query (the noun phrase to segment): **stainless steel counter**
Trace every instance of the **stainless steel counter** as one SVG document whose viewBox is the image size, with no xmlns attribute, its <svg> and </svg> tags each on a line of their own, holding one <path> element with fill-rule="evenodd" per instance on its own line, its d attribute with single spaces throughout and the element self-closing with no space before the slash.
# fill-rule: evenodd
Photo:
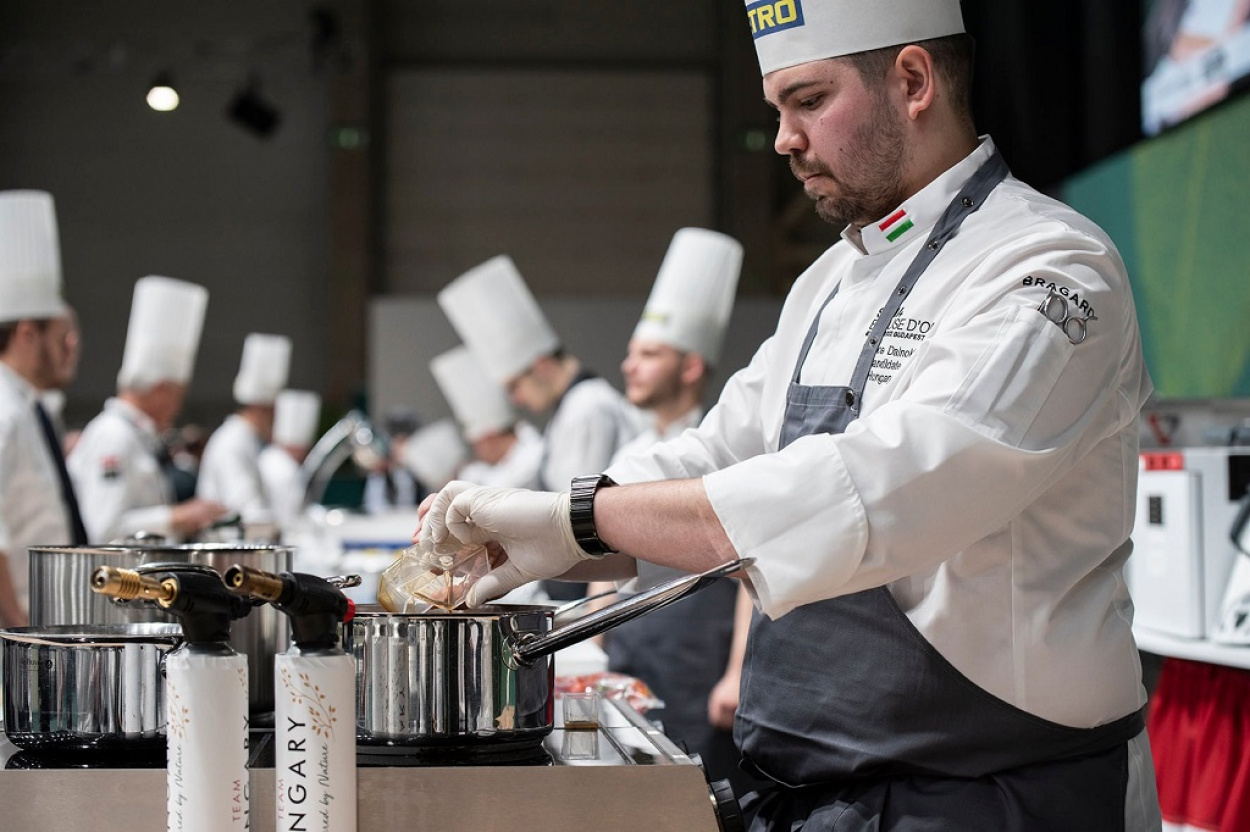
<svg viewBox="0 0 1250 832">
<path fill-rule="evenodd" d="M 441 832 L 486 832 L 497 829 L 572 832 L 592 829 L 596 832 L 718 832 L 720 826 L 703 770 L 633 709 L 615 701 L 600 701 L 598 729 L 565 729 L 560 722 L 560 701 L 556 701 L 556 728 L 543 743 L 552 760 L 548 765 L 374 766 L 357 768 L 359 832 L 405 829 L 437 829 Z M 56 769 L 23 770 L 7 768 L 0 772 L 0 829 L 10 832 L 79 832 L 86 829 L 161 832 L 165 829 L 165 772 L 164 768 Z M 271 832 L 275 829 L 272 768 L 253 767 L 250 780 L 250 831 Z M 0 747 L 0 760 L 10 763 L 17 749 L 5 741 Z"/>
</svg>

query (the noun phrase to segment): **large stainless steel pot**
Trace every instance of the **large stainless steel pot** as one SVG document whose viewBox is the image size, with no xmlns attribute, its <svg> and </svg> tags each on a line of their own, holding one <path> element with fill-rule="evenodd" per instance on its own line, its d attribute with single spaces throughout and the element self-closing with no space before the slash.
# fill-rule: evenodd
<svg viewBox="0 0 1250 832">
<path fill-rule="evenodd" d="M 344 645 L 357 664 L 357 738 L 359 744 L 375 746 L 406 746 L 429 749 L 537 743 L 553 729 L 554 652 L 678 600 L 743 567 L 744 561 L 735 561 L 705 573 L 677 578 L 553 629 L 555 609 L 542 606 L 494 605 L 472 610 L 399 614 L 376 607 L 361 607 L 344 629 Z"/>
<path fill-rule="evenodd" d="M 221 573 L 235 563 L 272 573 L 290 572 L 292 565 L 292 548 L 243 542 L 221 543 L 87 546 L 30 548 L 30 626 L 175 622 L 174 617 L 152 605 L 119 603 L 90 590 L 90 576 L 101 565 L 141 570 L 154 564 L 185 563 L 210 567 Z M 271 713 L 274 707 L 274 657 L 289 647 L 289 628 L 285 616 L 269 604 L 254 608 L 247 616 L 232 623 L 230 643 L 235 650 L 247 656 L 249 671 L 249 705 L 253 716 Z"/>
<path fill-rule="evenodd" d="M 11 741 L 21 748 L 44 750 L 157 750 L 165 748 L 165 715 L 163 665 L 165 655 L 182 641 L 181 626 L 165 622 L 84 626 L 22 627 L 1 630 L 4 689 L 4 730 Z"/>
</svg>

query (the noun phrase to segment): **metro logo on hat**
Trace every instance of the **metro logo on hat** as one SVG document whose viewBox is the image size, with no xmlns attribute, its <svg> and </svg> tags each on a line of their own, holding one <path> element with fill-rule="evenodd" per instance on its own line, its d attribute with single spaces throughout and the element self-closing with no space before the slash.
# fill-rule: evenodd
<svg viewBox="0 0 1250 832">
<path fill-rule="evenodd" d="M 745 7 L 762 74 L 805 63 L 961 33 L 965 31 L 958 0 L 748 0 Z"/>
<path fill-rule="evenodd" d="M 0 192 L 0 323 L 60 317 L 67 312 L 61 296 L 62 276 L 58 229 L 52 195 L 42 191 L 17 190 Z"/>
</svg>

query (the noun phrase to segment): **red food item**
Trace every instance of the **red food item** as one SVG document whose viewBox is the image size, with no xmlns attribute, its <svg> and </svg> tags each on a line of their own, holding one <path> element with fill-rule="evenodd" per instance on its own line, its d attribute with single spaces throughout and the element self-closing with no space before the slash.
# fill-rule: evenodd
<svg viewBox="0 0 1250 832">
<path fill-rule="evenodd" d="M 558 676 L 555 680 L 556 693 L 596 693 L 607 699 L 622 700 L 641 713 L 656 708 L 663 707 L 663 701 L 658 699 L 646 683 L 635 677 L 613 672 L 599 672 L 574 676 Z"/>
</svg>

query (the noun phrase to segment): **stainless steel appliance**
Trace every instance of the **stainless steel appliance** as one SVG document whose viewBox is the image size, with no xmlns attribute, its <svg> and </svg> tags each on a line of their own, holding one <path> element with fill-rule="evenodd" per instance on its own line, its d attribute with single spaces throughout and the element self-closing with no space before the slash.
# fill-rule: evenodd
<svg viewBox="0 0 1250 832">
<path fill-rule="evenodd" d="M 362 757 L 358 771 L 358 829 L 364 832 L 404 829 L 436 829 L 446 832 L 477 832 L 500 829 L 552 832 L 731 832 L 742 827 L 736 803 L 723 787 L 712 788 L 700 767 L 627 704 L 601 699 L 597 729 L 566 729 L 558 706 L 555 729 L 543 739 L 541 759 L 510 761 L 489 758 L 431 765 L 419 756 Z M 165 827 L 165 768 L 142 768 L 115 760 L 112 767 L 45 767 L 28 752 L 17 752 L 10 746 L 0 746 L 0 802 L 5 806 L 4 829 L 74 832 L 85 829 L 161 832 Z M 274 831 L 273 770 L 263 762 L 265 735 L 255 735 L 250 775 L 251 829 L 258 832 Z M 152 765 L 152 760 L 138 759 L 136 765 Z"/>
<path fill-rule="evenodd" d="M 243 543 L 137 544 L 98 546 L 30 547 L 30 626 L 113 624 L 144 622 L 175 623 L 175 618 L 149 604 L 119 604 L 91 590 L 90 579 L 95 569 L 101 565 L 140 570 L 162 563 L 188 563 L 211 568 L 221 573 L 236 563 L 276 574 L 291 570 L 293 551 L 290 547 Z M 290 645 L 287 619 L 273 607 L 266 605 L 254 609 L 244 618 L 231 623 L 231 647 L 248 657 L 250 709 L 255 716 L 273 712 L 274 657 Z"/>
</svg>

